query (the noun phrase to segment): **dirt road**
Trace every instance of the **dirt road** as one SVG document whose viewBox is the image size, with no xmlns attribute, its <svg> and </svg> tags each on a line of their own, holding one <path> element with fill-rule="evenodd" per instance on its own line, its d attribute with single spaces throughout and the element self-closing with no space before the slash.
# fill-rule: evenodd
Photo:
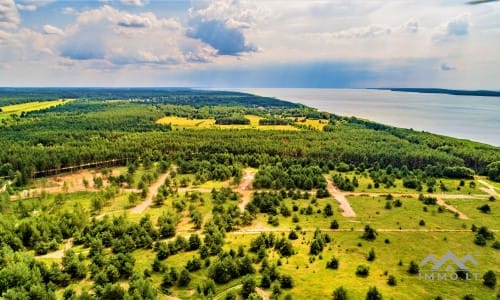
<svg viewBox="0 0 500 300">
<path fill-rule="evenodd" d="M 477 180 L 477 181 L 485 186 L 485 187 L 480 188 L 481 190 L 485 192 L 489 195 L 494 197 L 498 196 L 498 194 L 494 186 L 490 185 L 490 184 L 483 180 Z"/>
<path fill-rule="evenodd" d="M 255 177 L 255 173 L 253 171 L 247 170 L 244 173 L 243 177 L 236 191 L 242 195 L 241 201 L 239 202 L 238 206 L 241 212 L 243 212 L 246 206 L 250 201 L 251 197 L 251 194 L 252 184 Z"/>
<path fill-rule="evenodd" d="M 332 179 L 327 178 L 327 188 L 330 194 L 339 202 L 342 216 L 347 217 L 355 217 L 356 215 L 350 204 L 345 196 L 345 193 L 344 193 L 340 191 L 336 188 L 331 180 Z"/>
<path fill-rule="evenodd" d="M 154 196 L 156 196 L 160 187 L 164 183 L 166 179 L 169 175 L 169 171 L 168 173 L 163 174 L 158 177 L 157 181 L 150 186 L 149 189 L 148 195 L 145 200 L 138 205 L 134 207 L 129 211 L 132 213 L 137 214 L 141 213 L 145 210 L 152 204 L 152 200 Z"/>
</svg>

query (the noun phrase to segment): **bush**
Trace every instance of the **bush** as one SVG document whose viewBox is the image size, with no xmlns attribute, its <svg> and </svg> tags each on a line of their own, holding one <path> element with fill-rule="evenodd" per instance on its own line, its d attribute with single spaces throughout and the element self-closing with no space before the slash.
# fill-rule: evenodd
<svg viewBox="0 0 500 300">
<path fill-rule="evenodd" d="M 489 270 L 484 274 L 483 279 L 483 284 L 491 288 L 494 288 L 496 284 L 496 275 L 494 271 L 490 270 Z"/>
<path fill-rule="evenodd" d="M 408 273 L 411 274 L 418 274 L 419 272 L 419 268 L 418 264 L 413 261 L 410 261 L 409 267 L 408 269 Z"/>
<path fill-rule="evenodd" d="M 387 281 L 388 285 L 392 286 L 396 286 L 397 285 L 397 281 L 395 276 L 393 275 L 389 275 L 388 279 Z"/>
<path fill-rule="evenodd" d="M 183 268 L 179 275 L 178 282 L 177 280 L 177 285 L 180 287 L 184 287 L 188 285 L 191 280 L 191 276 L 188 270 Z"/>
<path fill-rule="evenodd" d="M 335 257 L 331 257 L 333 258 L 329 261 L 327 263 L 326 267 L 329 269 L 338 269 L 339 263 L 338 259 Z"/>
<path fill-rule="evenodd" d="M 356 272 L 355 274 L 359 277 L 367 277 L 369 274 L 369 267 L 364 265 L 359 265 L 356 270 Z"/>
<path fill-rule="evenodd" d="M 345 300 L 349 299 L 348 297 L 347 290 L 342 286 L 339 287 L 333 291 L 332 298 L 334 300 Z"/>
<path fill-rule="evenodd" d="M 333 220 L 330 224 L 330 229 L 338 229 L 339 227 L 339 222 L 338 224 L 337 220 Z"/>
<path fill-rule="evenodd" d="M 490 213 L 491 211 L 491 207 L 487 204 L 485 204 L 483 205 L 479 207 L 478 206 L 478 210 L 479 210 L 483 213 Z"/>
<path fill-rule="evenodd" d="M 376 231 L 368 225 L 366 225 L 363 233 L 362 238 L 366 240 L 371 241 L 375 240 L 377 235 Z"/>
<path fill-rule="evenodd" d="M 293 288 L 294 284 L 293 279 L 291 276 L 287 275 L 281 275 L 279 279 L 281 288 L 286 289 L 288 289 Z"/>
<path fill-rule="evenodd" d="M 241 294 L 244 299 L 246 299 L 250 296 L 249 295 L 255 292 L 256 284 L 255 280 L 252 276 L 246 275 L 248 276 L 243 277 L 242 281 L 242 285 Z"/>
<path fill-rule="evenodd" d="M 289 233 L 288 238 L 288 239 L 293 240 L 299 239 L 298 238 L 298 237 L 297 233 L 293 230 Z"/>
<path fill-rule="evenodd" d="M 376 256 L 375 252 L 373 248 L 372 247 L 367 256 L 367 260 L 370 261 L 374 261 L 376 257 Z"/>
<path fill-rule="evenodd" d="M 376 287 L 370 287 L 368 291 L 365 299 L 368 300 L 382 300 L 383 298 L 381 293 L 380 293 Z"/>
</svg>

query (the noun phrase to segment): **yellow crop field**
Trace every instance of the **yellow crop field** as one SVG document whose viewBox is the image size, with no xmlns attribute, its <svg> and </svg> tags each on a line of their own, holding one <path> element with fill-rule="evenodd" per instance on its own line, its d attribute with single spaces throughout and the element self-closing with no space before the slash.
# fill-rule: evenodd
<svg viewBox="0 0 500 300">
<path fill-rule="evenodd" d="M 170 124 L 175 128 L 209 128 L 214 126 L 215 124 L 215 120 L 213 119 L 190 119 L 182 117 L 172 116 L 166 116 L 156 121 L 157 124 Z"/>
<path fill-rule="evenodd" d="M 270 130 L 299 130 L 299 129 L 290 125 L 259 125 L 259 121 L 261 117 L 254 115 L 245 115 L 245 119 L 246 118 L 250 120 L 250 124 L 246 125 L 215 125 L 215 119 L 191 119 L 182 117 L 172 116 L 163 117 L 156 121 L 157 124 L 170 124 L 174 128 L 197 128 L 201 129 L 208 128 L 231 129 L 247 129 Z"/>
<path fill-rule="evenodd" d="M 40 101 L 30 102 L 19 104 L 13 105 L 9 105 L 1 107 L 0 118 L 1 119 L 9 118 L 11 114 L 19 115 L 23 112 L 26 112 L 40 110 L 52 107 L 58 105 L 67 103 L 73 100 L 68 99 L 58 99 L 60 100 L 46 101 Z"/>
</svg>

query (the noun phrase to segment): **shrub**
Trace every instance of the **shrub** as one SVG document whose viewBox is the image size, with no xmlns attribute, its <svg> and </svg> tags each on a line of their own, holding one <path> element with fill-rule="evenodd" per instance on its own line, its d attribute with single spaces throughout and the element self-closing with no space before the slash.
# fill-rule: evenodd
<svg viewBox="0 0 500 300">
<path fill-rule="evenodd" d="M 329 269 L 338 269 L 339 262 L 337 258 L 335 257 L 331 257 L 333 258 L 329 261 L 327 263 L 326 267 Z"/>
<path fill-rule="evenodd" d="M 342 286 L 339 287 L 333 291 L 332 298 L 334 300 L 346 300 L 348 299 L 347 290 Z"/>
<path fill-rule="evenodd" d="M 488 270 L 483 276 L 483 284 L 491 288 L 495 287 L 496 283 L 496 275 L 494 271 L 490 270 Z"/>
<path fill-rule="evenodd" d="M 365 299 L 368 300 L 381 300 L 383 299 L 382 295 L 378 290 L 376 287 L 370 287 L 368 290 L 367 294 Z"/>
<path fill-rule="evenodd" d="M 367 277 L 369 274 L 369 267 L 364 265 L 359 265 L 356 270 L 356 275 L 359 277 Z"/>
<path fill-rule="evenodd" d="M 413 261 L 410 261 L 409 267 L 408 269 L 408 273 L 411 274 L 418 274 L 419 272 L 419 268 L 418 264 Z"/>
<path fill-rule="evenodd" d="M 397 281 L 395 276 L 393 275 L 389 275 L 388 279 L 387 281 L 388 285 L 392 286 L 396 286 L 397 285 Z"/>
</svg>

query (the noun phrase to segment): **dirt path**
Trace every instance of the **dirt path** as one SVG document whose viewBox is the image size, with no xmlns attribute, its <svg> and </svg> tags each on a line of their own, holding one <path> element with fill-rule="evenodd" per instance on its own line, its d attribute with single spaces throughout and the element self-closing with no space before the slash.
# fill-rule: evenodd
<svg viewBox="0 0 500 300">
<path fill-rule="evenodd" d="M 159 176 L 156 182 L 152 184 L 149 188 L 148 196 L 147 196 L 145 200 L 138 205 L 134 207 L 129 211 L 134 214 L 138 214 L 141 213 L 151 205 L 153 197 L 157 194 L 160 187 L 164 183 L 166 179 L 169 175 L 169 171 Z"/>
<path fill-rule="evenodd" d="M 64 252 L 69 249 L 73 246 L 73 241 L 71 237 L 67 242 L 64 247 L 64 249 L 59 250 L 43 255 L 36 256 L 36 258 L 44 258 L 59 259 L 63 257 L 64 256 Z"/>
<path fill-rule="evenodd" d="M 350 204 L 345 196 L 345 193 L 344 193 L 340 191 L 336 188 L 331 180 L 332 179 L 327 178 L 327 188 L 330 194 L 339 202 L 342 216 L 347 217 L 355 217 L 356 215 Z"/>
<path fill-rule="evenodd" d="M 490 184 L 483 180 L 477 180 L 477 181 L 485 186 L 485 187 L 480 188 L 481 190 L 485 192 L 489 195 L 494 197 L 498 196 L 498 195 L 497 191 L 496 191 L 494 186 L 490 185 Z"/>
<path fill-rule="evenodd" d="M 463 220 L 469 219 L 466 215 L 457 209 L 453 206 L 446 203 L 445 202 L 442 198 L 438 198 L 437 203 L 437 205 L 441 206 L 448 210 L 449 211 L 458 215 L 459 219 L 465 219 Z"/>
<path fill-rule="evenodd" d="M 250 202 L 251 196 L 252 183 L 253 183 L 255 177 L 255 173 L 253 171 L 247 170 L 246 170 L 240 183 L 240 184 L 236 190 L 236 191 L 242 195 L 241 201 L 239 202 L 238 206 L 241 212 L 243 212 L 247 204 Z"/>
</svg>

